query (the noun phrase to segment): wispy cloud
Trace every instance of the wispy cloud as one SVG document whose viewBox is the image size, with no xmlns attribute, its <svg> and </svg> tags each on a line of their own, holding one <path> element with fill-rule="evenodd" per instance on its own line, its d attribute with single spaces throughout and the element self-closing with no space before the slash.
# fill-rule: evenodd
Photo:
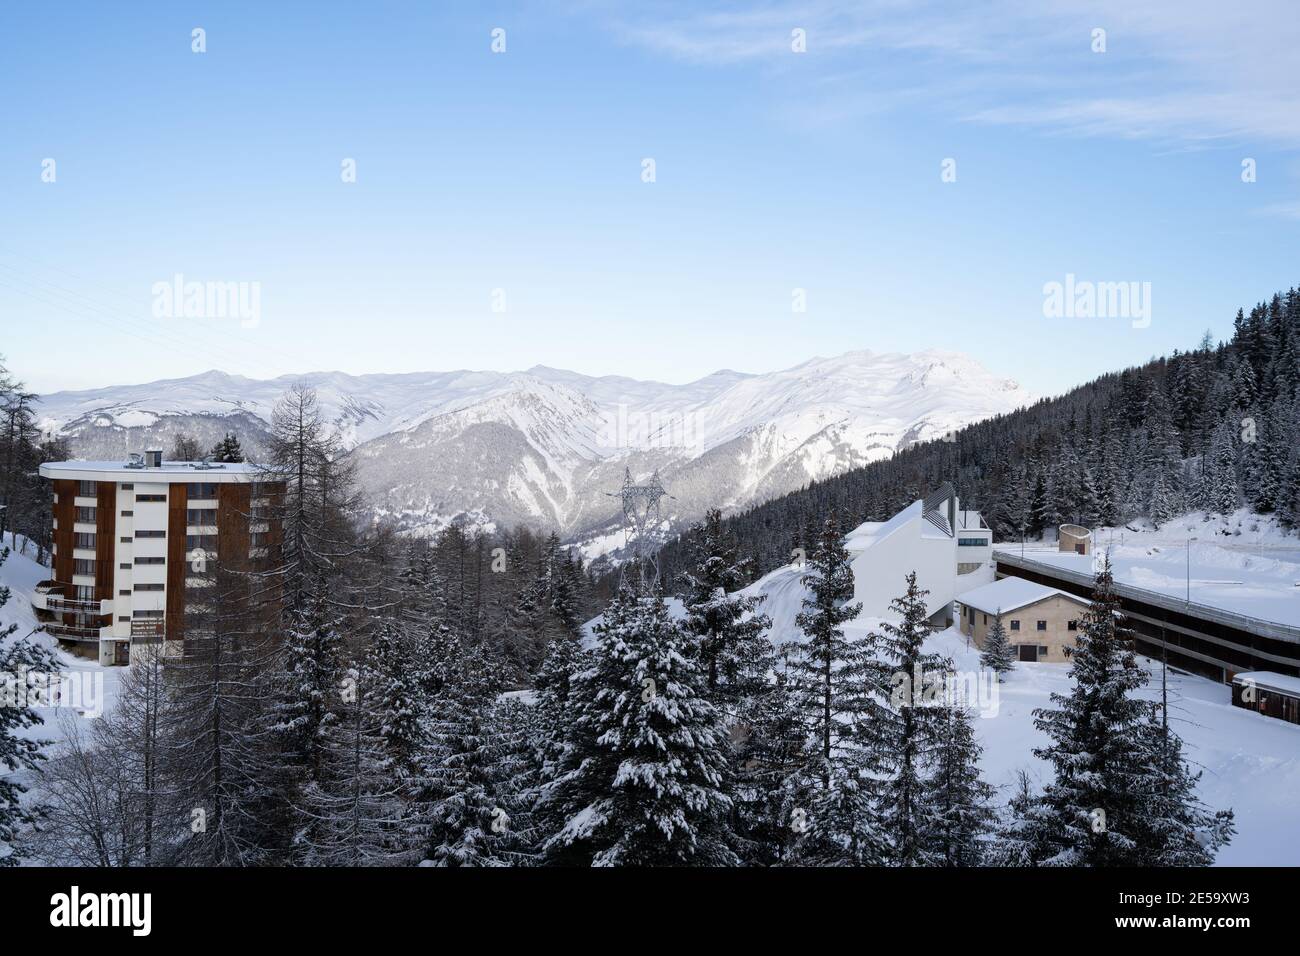
<svg viewBox="0 0 1300 956">
<path fill-rule="evenodd" d="M 1300 21 L 1294 0 L 1261 0 L 1240 4 L 1228 12 L 1214 0 L 1048 0 L 1032 4 L 1001 0 L 973 7 L 916 0 L 871 0 L 865 3 L 826 2 L 729 5 L 706 12 L 674 4 L 603 10 L 609 29 L 625 42 L 700 66 L 758 68 L 769 74 L 776 99 L 797 100 L 824 120 L 848 119 L 885 108 L 925 108 L 976 123 L 1024 125 L 1072 135 L 1162 139 L 1204 146 L 1256 140 L 1300 147 L 1300 73 L 1294 62 L 1300 44 Z M 797 62 L 790 49 L 792 29 L 807 31 L 807 53 Z M 1092 29 L 1106 30 L 1106 52 L 1092 51 Z"/>
</svg>

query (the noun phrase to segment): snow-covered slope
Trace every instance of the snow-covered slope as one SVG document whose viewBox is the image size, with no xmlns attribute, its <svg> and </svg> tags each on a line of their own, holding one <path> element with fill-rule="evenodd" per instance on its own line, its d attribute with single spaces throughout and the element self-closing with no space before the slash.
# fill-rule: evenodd
<svg viewBox="0 0 1300 956">
<path fill-rule="evenodd" d="M 178 431 L 196 434 L 205 445 L 231 426 L 254 453 L 275 401 L 295 381 L 314 386 L 326 415 L 357 458 L 361 483 L 378 510 L 409 530 L 431 530 L 462 514 L 500 525 L 524 522 L 558 529 L 571 537 L 591 541 L 606 535 L 617 516 L 617 503 L 606 494 L 619 488 L 626 468 L 639 480 L 658 468 L 673 499 L 667 508 L 673 523 L 695 519 L 709 506 L 747 506 L 891 454 L 909 445 L 1026 404 L 1031 397 L 1014 382 L 996 377 L 965 355 L 940 350 L 904 355 L 859 352 L 808 361 L 789 369 L 756 375 L 724 370 L 681 386 L 612 376 L 596 377 L 541 366 L 515 373 L 465 371 L 359 376 L 324 372 L 257 381 L 212 371 L 192 378 L 45 396 L 41 406 L 42 426 L 65 433 L 78 457 L 111 457 L 152 445 L 167 445 Z"/>
</svg>

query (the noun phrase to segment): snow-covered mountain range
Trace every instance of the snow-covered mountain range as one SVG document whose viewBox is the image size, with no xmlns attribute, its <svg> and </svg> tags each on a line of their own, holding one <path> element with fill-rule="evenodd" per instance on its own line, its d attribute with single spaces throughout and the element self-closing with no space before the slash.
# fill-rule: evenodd
<svg viewBox="0 0 1300 956">
<path fill-rule="evenodd" d="M 665 509 L 674 524 L 695 519 L 708 507 L 741 508 L 891 454 L 909 445 L 1028 403 L 1032 398 L 1014 381 L 998 378 L 965 355 L 940 350 L 903 355 L 858 351 L 760 375 L 722 370 L 686 385 L 674 385 L 615 376 L 594 377 L 540 366 L 521 372 L 466 371 L 359 375 L 329 372 L 255 380 L 213 371 L 183 379 L 46 395 L 40 407 L 42 426 L 65 435 L 78 458 L 113 458 L 151 446 L 169 448 L 175 433 L 194 434 L 205 448 L 231 428 L 255 456 L 275 402 L 295 381 L 315 387 L 325 413 L 357 460 L 360 482 L 377 513 L 412 531 L 432 531 L 460 516 L 505 527 L 517 523 L 553 528 L 600 551 L 598 541 L 617 525 L 618 502 L 607 495 L 621 487 L 625 468 L 638 480 L 657 469 L 672 498 Z"/>
</svg>

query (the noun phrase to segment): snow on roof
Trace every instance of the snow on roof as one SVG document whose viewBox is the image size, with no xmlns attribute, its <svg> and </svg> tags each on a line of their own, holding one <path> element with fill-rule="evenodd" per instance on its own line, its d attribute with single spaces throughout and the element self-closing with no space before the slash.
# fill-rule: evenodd
<svg viewBox="0 0 1300 956">
<path fill-rule="evenodd" d="M 884 522 L 866 522 L 849 532 L 845 540 L 845 546 L 848 551 L 856 554 L 889 537 L 900 529 L 921 516 L 922 512 L 922 500 L 917 500 Z"/>
<path fill-rule="evenodd" d="M 1074 595 L 1021 578 L 1008 577 L 958 595 L 958 602 L 986 613 L 1003 613 L 1025 607 L 1054 596 L 1063 596 L 1080 605 L 1088 603 Z"/>
<path fill-rule="evenodd" d="M 1240 683 L 1253 682 L 1257 687 L 1300 697 L 1300 677 L 1286 675 L 1265 671 L 1239 673 L 1233 677 L 1233 683 Z"/>
<path fill-rule="evenodd" d="M 1189 568 L 1188 539 L 1156 533 L 1128 533 L 1113 544 L 1101 539 L 1109 556 L 1116 584 L 1185 602 L 1190 591 L 1191 604 L 1295 630 L 1300 622 L 1300 550 L 1293 536 L 1277 534 L 1270 540 L 1258 542 L 1249 536 L 1221 536 L 1200 526 L 1201 539 L 1192 543 Z M 1034 547 L 1022 557 L 1047 567 L 1093 577 L 1095 558 L 1050 548 L 1043 550 Z M 1007 548 L 1002 552 L 1013 562 L 1021 557 L 1020 548 Z M 1282 638 L 1297 641 L 1295 635 Z"/>
<path fill-rule="evenodd" d="M 42 476 L 53 478 L 72 476 L 97 477 L 101 480 L 130 480 L 129 475 L 141 482 L 166 481 L 183 474 L 187 480 L 198 481 L 203 480 L 220 481 L 222 475 L 247 476 L 262 472 L 262 468 L 252 463 L 210 463 L 205 467 L 198 462 L 178 461 L 164 461 L 157 467 L 131 467 L 123 460 L 100 461 L 78 460 L 41 463 L 39 469 Z"/>
</svg>

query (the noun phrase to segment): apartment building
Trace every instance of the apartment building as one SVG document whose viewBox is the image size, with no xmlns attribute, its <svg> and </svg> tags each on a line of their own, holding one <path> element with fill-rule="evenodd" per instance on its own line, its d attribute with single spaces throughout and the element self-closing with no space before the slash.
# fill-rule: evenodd
<svg viewBox="0 0 1300 956">
<path fill-rule="evenodd" d="M 169 652 L 181 648 L 187 601 L 193 602 L 200 588 L 211 585 L 210 570 L 217 565 L 241 570 L 275 562 L 280 546 L 280 528 L 271 517 L 274 502 L 284 492 L 284 482 L 268 481 L 263 470 L 248 464 L 163 461 L 161 451 L 150 451 L 124 462 L 70 461 L 41 464 L 39 473 L 53 482 L 53 576 L 34 589 L 33 606 L 46 631 L 73 650 L 107 665 L 129 663 L 132 646 L 162 642 Z"/>
</svg>

